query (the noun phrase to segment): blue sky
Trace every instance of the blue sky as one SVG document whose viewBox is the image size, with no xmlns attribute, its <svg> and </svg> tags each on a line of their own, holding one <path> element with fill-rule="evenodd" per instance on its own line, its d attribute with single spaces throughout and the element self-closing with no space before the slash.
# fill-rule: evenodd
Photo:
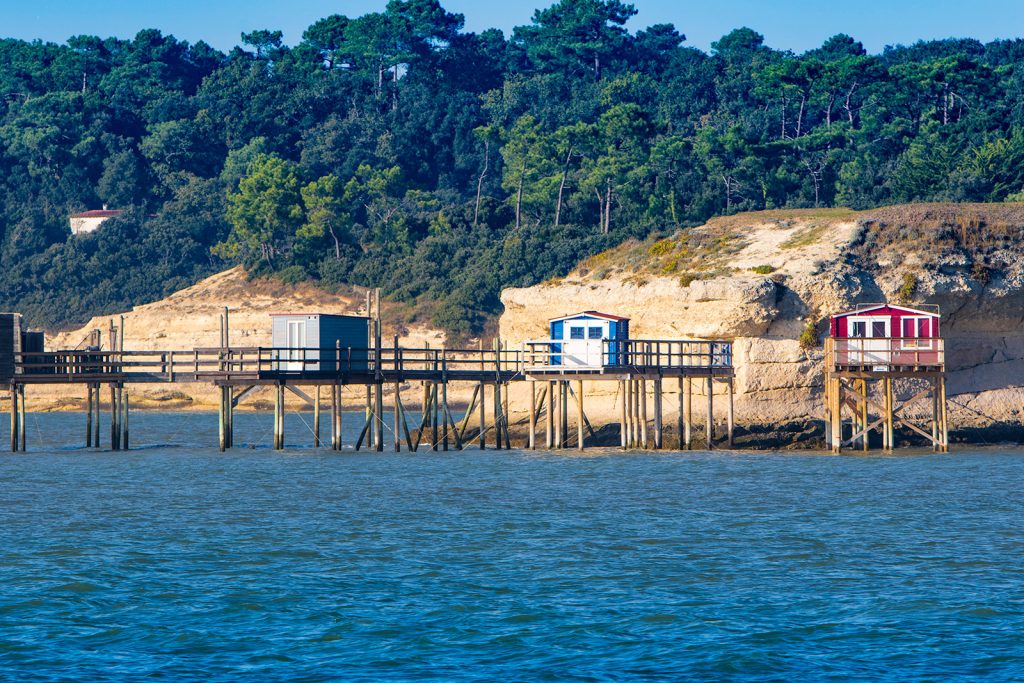
<svg viewBox="0 0 1024 683">
<path fill-rule="evenodd" d="M 854 0 L 850 2 L 811 2 L 807 0 L 633 0 L 640 13 L 630 25 L 633 30 L 655 23 L 672 22 L 688 37 L 688 44 L 703 49 L 734 27 L 749 26 L 764 34 L 769 46 L 801 52 L 821 44 L 824 39 L 839 32 L 850 33 L 874 53 L 886 45 L 934 38 L 971 37 L 986 41 L 996 38 L 1012 38 L 1024 35 L 1024 0 Z M 60 42 L 75 34 L 130 37 L 143 28 L 156 28 L 191 42 L 202 39 L 224 51 L 238 43 L 239 33 L 261 27 L 284 30 L 286 44 L 296 44 L 305 28 L 317 19 L 336 12 L 354 16 L 382 9 L 387 0 L 163 0 L 0 0 L 0 36 Z M 508 33 L 513 26 L 529 23 L 534 8 L 554 1 L 441 0 L 447 10 L 466 14 L 468 31 L 496 27 Z"/>
</svg>

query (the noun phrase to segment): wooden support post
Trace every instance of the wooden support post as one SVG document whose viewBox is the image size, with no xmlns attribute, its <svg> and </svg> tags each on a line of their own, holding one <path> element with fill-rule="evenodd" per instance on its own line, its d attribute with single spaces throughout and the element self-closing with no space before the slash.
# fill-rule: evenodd
<svg viewBox="0 0 1024 683">
<path fill-rule="evenodd" d="M 492 394 L 493 404 L 493 424 L 495 431 L 495 448 L 501 451 L 502 447 L 503 436 L 501 428 L 501 406 L 500 387 L 499 383 L 495 381 Z"/>
<path fill-rule="evenodd" d="M 663 422 L 662 399 L 662 381 L 660 378 L 653 380 L 654 402 L 654 448 L 660 451 L 663 447 Z"/>
<path fill-rule="evenodd" d="M 94 408 L 95 412 L 93 440 L 93 446 L 98 449 L 100 446 L 101 420 L 101 384 L 94 384 Z M 96 337 L 100 337 L 98 333 Z"/>
<path fill-rule="evenodd" d="M 117 391 L 116 385 L 112 383 L 109 388 L 110 393 L 111 429 L 111 446 L 112 450 L 119 450 L 120 445 L 119 440 L 118 409 L 119 411 Z"/>
<path fill-rule="evenodd" d="M 314 448 L 321 448 L 321 386 L 317 384 L 314 388 L 315 392 L 313 397 L 314 407 L 313 426 L 314 444 Z"/>
<path fill-rule="evenodd" d="M 384 444 L 383 402 L 383 390 L 384 386 L 383 381 L 378 381 L 375 385 L 375 408 L 374 412 L 375 428 L 375 450 L 378 452 L 383 452 Z"/>
<path fill-rule="evenodd" d="M 441 382 L 442 424 L 442 447 L 444 451 L 449 451 L 449 419 L 447 393 L 448 392 L 447 363 L 446 351 L 442 346 L 441 371 Z"/>
<path fill-rule="evenodd" d="M 536 450 L 536 420 L 537 416 L 536 411 L 537 407 L 536 396 L 536 382 L 531 379 L 528 383 L 530 393 L 529 406 L 529 434 L 527 447 L 531 450 Z"/>
<path fill-rule="evenodd" d="M 583 380 L 577 380 L 577 435 L 578 449 L 582 451 L 585 447 L 584 426 L 584 409 Z"/>
<path fill-rule="evenodd" d="M 831 413 L 831 381 L 829 375 L 826 370 L 823 390 L 824 412 L 824 442 L 827 449 L 831 449 L 831 422 L 832 418 Z"/>
<path fill-rule="evenodd" d="M 692 417 L 692 380 L 689 378 L 685 378 L 685 389 L 683 401 L 684 403 L 684 432 L 683 436 L 684 448 L 691 451 L 693 442 L 692 429 L 693 422 Z"/>
<path fill-rule="evenodd" d="M 431 399 L 431 450 L 437 451 L 439 443 L 439 417 L 438 382 L 432 382 Z"/>
<path fill-rule="evenodd" d="M 332 423 L 331 428 L 332 442 L 332 450 L 337 451 L 341 451 L 341 419 L 342 413 L 341 396 L 341 386 L 337 383 L 332 384 Z"/>
<path fill-rule="evenodd" d="M 485 450 L 486 446 L 486 409 L 485 405 L 486 391 L 486 385 L 482 380 L 479 385 L 479 403 L 478 407 L 479 421 L 479 430 L 478 441 L 480 450 Z"/>
<path fill-rule="evenodd" d="M 122 389 L 122 448 L 129 451 L 130 447 L 129 436 L 130 432 L 129 425 L 129 391 L 126 389 Z"/>
<path fill-rule="evenodd" d="M 393 409 L 393 421 L 394 451 L 397 453 L 401 451 L 401 433 L 399 428 L 401 419 L 400 410 L 400 384 L 397 380 L 394 384 Z"/>
<path fill-rule="evenodd" d="M 283 384 L 278 384 L 276 388 L 275 413 L 275 427 L 274 446 L 275 450 L 284 450 L 284 424 L 285 402 L 285 389 Z"/>
<path fill-rule="evenodd" d="M 940 432 L 942 439 L 942 453 L 949 453 L 949 423 L 947 422 L 946 401 L 946 376 L 942 375 L 939 379 L 939 416 L 942 420 L 942 424 Z"/>
<path fill-rule="evenodd" d="M 223 453 L 226 449 L 226 423 L 227 419 L 226 415 L 228 398 L 227 397 L 227 391 L 228 387 L 222 386 L 218 387 L 220 396 L 218 414 L 218 451 Z M 222 325 L 221 336 L 223 340 L 223 318 L 221 323 Z"/>
<path fill-rule="evenodd" d="M 569 438 L 568 401 L 568 392 L 569 382 L 565 380 L 561 382 L 561 388 L 559 400 L 560 404 L 560 414 L 561 448 L 568 448 Z"/>
<path fill-rule="evenodd" d="M 639 382 L 640 392 L 640 411 L 641 445 L 644 450 L 648 448 L 648 410 L 647 382 L 646 378 L 641 378 Z"/>
<path fill-rule="evenodd" d="M 735 417 L 734 408 L 734 378 L 729 377 L 727 381 L 728 396 L 727 415 L 727 447 L 732 449 L 734 442 Z"/>
<path fill-rule="evenodd" d="M 714 389 L 713 378 L 709 376 L 706 382 L 707 401 L 706 430 L 706 438 L 708 451 L 714 449 L 714 416 L 713 403 Z"/>
<path fill-rule="evenodd" d="M 555 444 L 555 427 L 554 423 L 555 419 L 554 413 L 555 405 L 555 383 L 550 381 L 548 382 L 547 405 L 545 423 L 545 447 L 549 450 L 554 448 Z"/>
<path fill-rule="evenodd" d="M 632 446 L 640 449 L 641 443 L 640 404 L 640 390 L 639 380 L 635 379 L 631 381 L 632 403 Z"/>
<path fill-rule="evenodd" d="M 679 377 L 677 381 L 678 385 L 677 406 L 678 411 L 676 425 L 676 432 L 678 440 L 678 448 L 681 450 L 685 448 L 684 443 L 684 415 L 685 411 L 684 400 L 684 386 L 685 378 Z"/>
<path fill-rule="evenodd" d="M 626 431 L 626 448 L 631 450 L 635 442 L 633 435 L 633 378 L 628 378 L 622 381 L 624 386 L 623 393 L 623 404 L 626 410 L 626 423 L 624 427 Z"/>
<path fill-rule="evenodd" d="M 87 409 L 86 426 L 86 448 L 92 448 L 93 413 L 94 409 L 93 404 L 93 388 L 92 384 L 87 384 L 87 400 L 86 405 Z"/>
<path fill-rule="evenodd" d="M 233 448 L 233 438 L 234 432 L 233 423 L 235 404 L 234 390 L 231 386 L 227 386 L 227 428 L 226 432 L 227 436 L 227 448 Z"/>
<path fill-rule="evenodd" d="M 870 446 L 870 431 L 867 427 L 870 425 L 868 397 L 869 386 L 867 380 L 861 379 L 861 410 L 860 429 L 864 431 L 862 438 L 862 450 L 868 453 Z"/>
<path fill-rule="evenodd" d="M 931 381 L 932 425 L 932 443 L 934 452 L 941 452 L 939 432 L 939 404 L 938 400 L 939 386 L 939 381 L 937 377 L 933 377 Z"/>
<path fill-rule="evenodd" d="M 27 449 L 27 404 L 25 395 L 26 389 L 24 383 L 19 386 L 20 399 L 19 404 L 20 414 L 19 418 L 20 440 L 20 450 L 24 453 Z"/>
<path fill-rule="evenodd" d="M 12 453 L 19 451 L 19 429 L 18 424 L 19 420 L 18 401 L 18 394 L 19 392 L 17 384 L 11 384 L 10 391 L 10 449 Z"/>
<path fill-rule="evenodd" d="M 841 378 L 836 377 L 830 380 L 832 383 L 832 388 L 830 393 L 832 405 L 831 413 L 832 421 L 831 428 L 832 440 L 832 452 L 836 454 L 841 453 L 842 429 L 842 396 L 843 390 Z"/>
<path fill-rule="evenodd" d="M 623 450 L 628 450 L 627 416 L 627 407 L 626 384 L 626 380 L 619 380 L 619 392 L 621 401 L 620 416 L 620 445 Z"/>
</svg>

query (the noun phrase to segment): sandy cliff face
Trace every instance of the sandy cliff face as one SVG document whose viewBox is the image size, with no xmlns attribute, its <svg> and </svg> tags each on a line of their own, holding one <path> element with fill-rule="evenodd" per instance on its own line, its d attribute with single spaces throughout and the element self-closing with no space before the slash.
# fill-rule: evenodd
<svg viewBox="0 0 1024 683">
<path fill-rule="evenodd" d="M 815 211 L 773 212 L 733 216 L 658 242 L 632 243 L 592 259 L 562 281 L 503 292 L 505 311 L 500 322 L 501 335 L 513 345 L 527 339 L 547 337 L 547 319 L 591 308 L 632 317 L 632 337 L 726 339 L 734 341 L 737 422 L 758 424 L 817 419 L 822 412 L 822 342 L 829 314 L 862 303 L 882 301 L 940 304 L 946 340 L 951 419 L 962 426 L 1018 421 L 1024 400 L 1024 240 L 1024 208 L 1018 206 L 927 206 L 885 208 L 871 212 Z M 612 422 L 614 396 L 590 408 Z M 799 339 L 812 324 L 817 342 L 811 347 Z"/>
<path fill-rule="evenodd" d="M 360 297 L 332 294 L 308 285 L 289 285 L 273 280 L 248 280 L 242 268 L 235 268 L 210 277 L 161 301 L 137 307 L 125 313 L 125 349 L 130 350 L 188 350 L 198 347 L 214 347 L 219 345 L 221 316 L 226 305 L 230 310 L 230 342 L 232 346 L 254 347 L 271 345 L 270 312 L 314 312 L 365 315 L 365 303 Z M 188 407 L 211 409 L 217 406 L 218 396 L 214 387 L 203 384 L 156 384 L 133 386 L 134 402 L 141 407 Z M 47 337 L 47 349 L 78 348 L 93 329 L 102 330 L 105 347 L 111 321 L 120 325 L 120 315 L 97 317 L 81 328 Z M 428 342 L 435 349 L 444 343 L 444 333 L 430 328 L 388 325 L 388 306 L 384 305 L 385 330 L 390 334 L 399 331 L 401 345 L 421 347 Z M 41 386 L 29 390 L 30 409 L 61 407 L 77 408 L 82 401 L 70 396 L 64 387 L 52 388 Z M 258 405 L 262 397 L 258 394 L 245 406 Z M 350 397 L 353 402 L 360 400 L 354 394 Z"/>
</svg>

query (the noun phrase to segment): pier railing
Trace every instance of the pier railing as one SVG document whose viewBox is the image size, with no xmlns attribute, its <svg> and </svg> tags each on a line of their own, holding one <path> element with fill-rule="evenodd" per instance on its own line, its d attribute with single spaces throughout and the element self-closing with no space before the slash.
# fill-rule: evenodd
<svg viewBox="0 0 1024 683">
<path fill-rule="evenodd" d="M 668 369 L 719 370 L 731 369 L 733 365 L 733 353 L 732 342 L 717 340 L 708 341 L 686 340 L 546 340 L 527 341 L 526 366 L 530 372 L 588 369 L 626 369 L 647 370 Z"/>
<path fill-rule="evenodd" d="M 825 363 L 827 368 L 838 370 L 894 371 L 902 369 L 931 369 L 940 370 L 945 366 L 944 349 L 944 340 L 940 338 L 902 337 L 870 338 L 845 338 L 839 339 L 830 337 L 825 339 Z"/>
<path fill-rule="evenodd" d="M 523 371 L 525 354 L 522 350 L 505 348 L 447 349 L 384 347 L 378 349 L 335 346 L 331 348 L 269 348 L 257 347 L 201 348 L 171 351 L 77 351 L 23 352 L 15 354 L 14 381 L 39 383 L 132 381 L 141 382 L 158 382 L 321 377 L 359 377 L 387 375 L 389 379 L 396 377 L 454 376 L 495 377 L 505 380 Z"/>
<path fill-rule="evenodd" d="M 121 351 L 76 350 L 15 353 L 15 382 L 42 383 L 224 381 L 349 378 L 358 381 L 406 379 L 493 379 L 508 381 L 529 372 L 598 368 L 639 371 L 701 369 L 712 372 L 732 369 L 732 343 L 723 341 L 639 340 L 603 341 L 592 358 L 580 359 L 563 341 L 530 342 L 518 349 L 504 347 L 439 349 L 387 346 L 375 349 L 349 347 L 317 348 L 215 347 L 186 350 Z"/>
</svg>

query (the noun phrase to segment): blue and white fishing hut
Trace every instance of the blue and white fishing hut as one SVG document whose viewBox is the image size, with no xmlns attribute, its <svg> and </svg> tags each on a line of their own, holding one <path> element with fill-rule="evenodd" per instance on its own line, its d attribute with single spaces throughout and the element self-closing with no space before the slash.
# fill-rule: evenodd
<svg viewBox="0 0 1024 683">
<path fill-rule="evenodd" d="M 551 352 L 550 365 L 560 366 L 593 368 L 622 365 L 626 345 L 613 342 L 626 342 L 629 338 L 629 318 L 593 311 L 585 311 L 580 313 L 556 318 L 549 321 L 550 345 Z"/>
<path fill-rule="evenodd" d="M 327 373 L 342 371 L 366 371 L 368 367 L 368 357 L 370 322 L 369 317 L 318 313 L 272 313 L 272 343 L 276 356 L 275 370 L 288 372 Z"/>
</svg>

